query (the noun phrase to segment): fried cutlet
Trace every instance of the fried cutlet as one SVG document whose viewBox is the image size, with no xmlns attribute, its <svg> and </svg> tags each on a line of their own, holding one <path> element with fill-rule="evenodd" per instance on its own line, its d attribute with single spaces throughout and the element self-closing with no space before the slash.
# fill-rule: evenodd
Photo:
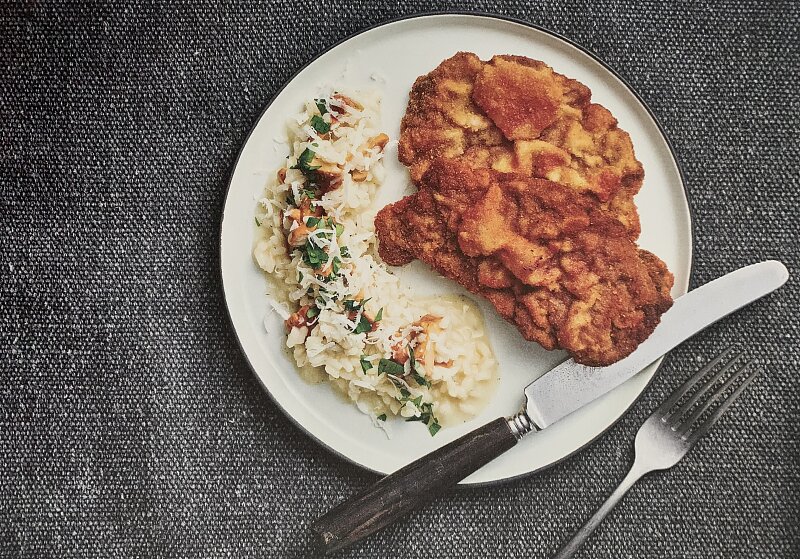
<svg viewBox="0 0 800 559">
<path fill-rule="evenodd" d="M 466 155 L 474 167 L 547 179 L 582 193 L 590 194 L 623 224 L 631 238 L 637 238 L 641 229 L 633 197 L 641 187 L 644 173 L 640 162 L 636 159 L 629 135 L 617 127 L 617 120 L 602 106 L 591 102 L 591 92 L 585 85 L 557 73 L 544 63 L 520 56 L 496 56 L 484 63 L 475 54 L 462 52 L 443 62 L 431 72 L 417 79 L 411 91 L 407 111 L 402 121 L 399 148 L 399 159 L 410 168 L 412 180 L 418 184 L 432 162 L 441 157 L 450 158 Z"/>
<path fill-rule="evenodd" d="M 639 248 L 613 213 L 599 206 L 595 197 L 547 180 L 474 167 L 468 157 L 434 159 L 420 180 L 418 192 L 382 209 L 375 219 L 380 255 L 389 265 L 403 265 L 417 258 L 474 293 L 486 297 L 503 317 L 514 323 L 526 339 L 537 341 L 547 349 L 565 348 L 578 362 L 596 366 L 611 364 L 632 352 L 654 330 L 661 316 L 671 305 L 672 275 L 655 255 Z"/>
</svg>

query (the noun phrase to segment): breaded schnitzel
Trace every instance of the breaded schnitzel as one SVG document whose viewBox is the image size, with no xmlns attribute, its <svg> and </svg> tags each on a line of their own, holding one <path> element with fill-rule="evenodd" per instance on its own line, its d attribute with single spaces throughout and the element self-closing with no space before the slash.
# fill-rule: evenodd
<svg viewBox="0 0 800 559">
<path fill-rule="evenodd" d="M 580 193 L 590 193 L 625 226 L 632 239 L 638 237 L 640 226 L 633 197 L 642 186 L 643 168 L 635 156 L 629 135 L 617 127 L 617 120 L 602 106 L 590 102 L 592 92 L 583 84 L 556 73 L 544 63 L 520 56 L 496 56 L 484 63 L 474 54 L 461 52 L 443 62 L 431 72 L 417 79 L 411 91 L 408 108 L 402 122 L 399 149 L 400 161 L 410 167 L 412 180 L 418 184 L 432 162 L 440 157 L 450 158 L 466 155 L 473 167 L 542 178 L 567 186 Z"/>
<path fill-rule="evenodd" d="M 525 339 L 534 340 L 547 349 L 565 348 L 579 362 L 591 365 L 608 365 L 628 355 L 653 331 L 661 316 L 671 305 L 672 275 L 655 255 L 638 248 L 623 225 L 609 211 L 600 207 L 595 197 L 543 179 L 500 172 L 485 168 L 475 168 L 468 156 L 433 159 L 419 181 L 420 191 L 382 209 L 375 219 L 381 258 L 390 265 L 404 265 L 416 257 L 472 292 L 488 298 L 503 317 L 515 323 Z"/>
<path fill-rule="evenodd" d="M 674 279 L 661 260 L 634 244 L 641 228 L 633 198 L 642 185 L 644 173 L 630 139 L 607 109 L 591 102 L 591 92 L 585 85 L 559 74 L 542 62 L 516 56 L 496 56 L 486 63 L 472 53 L 458 53 L 415 82 L 401 127 L 399 158 L 408 167 L 419 192 L 381 210 L 375 220 L 381 258 L 391 265 L 403 265 L 417 257 L 467 289 L 490 300 L 503 317 L 516 324 L 523 336 L 549 349 L 565 348 L 579 363 L 604 366 L 627 356 L 650 334 L 672 302 L 670 291 Z"/>
</svg>

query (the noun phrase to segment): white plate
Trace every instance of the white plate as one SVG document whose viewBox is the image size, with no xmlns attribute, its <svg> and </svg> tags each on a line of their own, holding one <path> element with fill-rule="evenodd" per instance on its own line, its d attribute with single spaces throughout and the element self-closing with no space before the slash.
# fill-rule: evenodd
<svg viewBox="0 0 800 559">
<path fill-rule="evenodd" d="M 594 101 L 606 106 L 630 134 L 645 171 L 644 187 L 636 199 L 642 222 L 641 246 L 663 258 L 675 276 L 674 297 L 687 292 L 692 260 L 691 218 L 679 167 L 660 127 L 635 93 L 602 62 L 573 44 L 546 31 L 517 22 L 492 17 L 461 14 L 441 14 L 398 20 L 367 30 L 335 46 L 306 66 L 278 93 L 261 116 L 243 148 L 231 179 L 221 227 L 221 262 L 224 293 L 232 323 L 247 360 L 276 403 L 306 432 L 330 449 L 358 465 L 380 473 L 389 473 L 488 421 L 515 413 L 522 404 L 522 388 L 564 358 L 563 352 L 546 352 L 534 343 L 525 342 L 513 327 L 498 317 L 489 305 L 479 300 L 501 368 L 501 380 L 494 397 L 482 414 L 468 423 L 440 431 L 433 439 L 419 423 L 395 422 L 391 441 L 364 415 L 332 391 L 328 384 L 312 385 L 303 382 L 283 349 L 285 337 L 279 319 L 269 315 L 264 278 L 251 256 L 254 233 L 254 208 L 265 184 L 286 157 L 286 147 L 275 144 L 274 138 L 282 136 L 287 116 L 297 112 L 303 99 L 314 94 L 321 85 L 334 83 L 349 87 L 379 88 L 383 93 L 383 129 L 396 140 L 412 82 L 461 49 L 472 51 L 485 60 L 496 54 L 518 54 L 544 61 L 558 71 L 591 87 Z M 577 451 L 613 424 L 631 405 L 647 385 L 656 370 L 656 364 L 617 389 L 541 433 L 526 438 L 514 448 L 465 480 L 465 484 L 501 481 L 540 470 Z M 454 283 L 437 277 L 417 262 L 397 271 L 403 282 L 413 283 L 416 293 L 461 292 Z M 381 206 L 411 191 L 407 170 L 397 161 L 395 149 L 386 154 L 387 178 L 376 202 Z M 264 327 L 265 316 L 271 325 L 269 334 Z"/>
</svg>

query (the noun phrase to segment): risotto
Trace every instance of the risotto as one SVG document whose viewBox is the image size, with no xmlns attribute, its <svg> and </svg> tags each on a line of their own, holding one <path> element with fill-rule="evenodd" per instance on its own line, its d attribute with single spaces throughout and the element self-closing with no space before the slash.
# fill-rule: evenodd
<svg viewBox="0 0 800 559">
<path fill-rule="evenodd" d="M 417 300 L 404 294 L 397 278 L 376 257 L 372 201 L 385 173 L 382 160 L 389 137 L 379 129 L 380 99 L 376 94 L 336 91 L 305 103 L 304 111 L 289 120 L 287 130 L 289 152 L 286 163 L 268 183 L 256 211 L 255 261 L 267 273 L 270 303 L 286 322 L 286 345 L 305 379 L 316 381 L 327 380 L 383 428 L 390 415 L 424 423 L 433 436 L 444 425 L 462 421 L 478 413 L 491 396 L 498 376 L 498 367 L 487 338 L 481 314 L 469 299 L 458 297 Z"/>
</svg>

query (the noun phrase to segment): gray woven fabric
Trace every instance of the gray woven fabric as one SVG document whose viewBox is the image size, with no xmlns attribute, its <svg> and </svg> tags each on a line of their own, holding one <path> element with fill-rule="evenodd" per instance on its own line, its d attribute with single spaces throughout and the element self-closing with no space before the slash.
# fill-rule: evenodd
<svg viewBox="0 0 800 559">
<path fill-rule="evenodd" d="M 555 30 L 592 49 L 630 81 L 662 121 L 683 164 L 696 220 L 695 285 L 743 265 L 771 257 L 784 261 L 795 276 L 780 292 L 724 321 L 671 354 L 651 387 L 616 426 L 586 451 L 537 476 L 500 486 L 457 490 L 403 522 L 341 554 L 345 557 L 546 557 L 581 524 L 622 477 L 631 460 L 633 434 L 645 418 L 698 363 L 732 342 L 741 342 L 767 366 L 766 374 L 678 467 L 640 482 L 596 533 L 580 557 L 798 557 L 798 357 L 799 202 L 798 88 L 800 11 L 796 3 L 730 0 L 709 5 L 655 2 L 437 2 L 213 2 L 188 0 L 169 4 L 4 3 L 0 10 L 0 143 L 2 233 L 0 237 L 0 557 L 314 557 L 306 528 L 310 520 L 376 478 L 326 452 L 289 422 L 263 392 L 239 350 L 225 314 L 217 268 L 218 225 L 227 181 L 238 150 L 264 105 L 290 75 L 319 50 L 356 31 L 395 16 L 436 8 L 471 8 L 513 15 Z"/>
</svg>

